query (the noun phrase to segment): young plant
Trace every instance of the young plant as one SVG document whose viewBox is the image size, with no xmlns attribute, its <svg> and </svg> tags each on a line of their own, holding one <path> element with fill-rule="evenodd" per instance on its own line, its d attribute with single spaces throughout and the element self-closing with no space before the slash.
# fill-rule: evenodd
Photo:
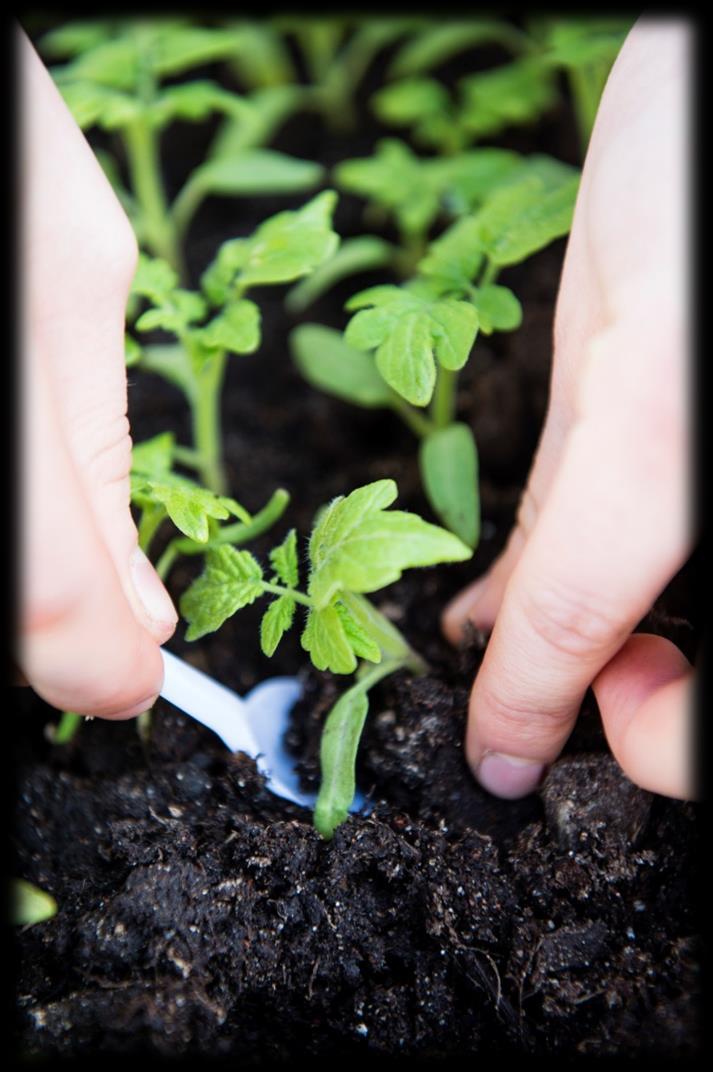
<svg viewBox="0 0 713 1072">
<path fill-rule="evenodd" d="M 319 325 L 300 325 L 292 334 L 293 354 L 303 376 L 316 387 L 361 406 L 393 408 L 421 441 L 419 460 L 424 489 L 437 516 L 470 547 L 477 546 L 480 526 L 476 444 L 470 427 L 456 419 L 458 372 L 467 362 L 479 331 L 485 334 L 516 329 L 522 321 L 521 304 L 510 289 L 495 282 L 501 269 L 522 261 L 569 231 L 579 180 L 579 171 L 547 157 L 535 156 L 510 173 L 485 200 L 480 209 L 457 220 L 431 244 L 414 277 L 403 285 L 377 285 L 354 295 L 345 306 L 353 315 L 343 335 Z"/>
<path fill-rule="evenodd" d="M 173 334 L 178 342 L 147 345 L 142 349 L 132 337 L 128 360 L 139 367 L 164 376 L 182 390 L 190 406 L 193 430 L 192 450 L 181 450 L 180 460 L 198 470 L 200 482 L 215 493 L 227 490 L 221 451 L 220 400 L 228 353 L 245 354 L 255 352 L 261 341 L 260 307 L 244 295 L 253 286 L 291 282 L 307 275 L 334 253 L 340 240 L 330 226 L 336 199 L 334 192 L 326 190 L 297 211 L 281 212 L 262 223 L 251 236 L 225 242 L 201 278 L 202 294 L 180 288 L 176 272 L 164 261 L 141 256 L 132 291 L 148 300 L 152 306 L 138 317 L 134 328 L 141 333 L 158 329 Z"/>
<path fill-rule="evenodd" d="M 161 171 L 160 138 L 165 128 L 175 121 L 200 122 L 217 112 L 252 131 L 259 122 L 254 104 L 206 79 L 165 86 L 160 83 L 205 63 L 228 58 L 245 42 L 241 28 L 206 28 L 186 24 L 186 19 L 136 18 L 69 24 L 43 37 L 42 46 L 45 55 L 70 58 L 69 62 L 51 70 L 57 84 L 81 129 L 96 127 L 119 135 L 130 179 L 130 190 L 123 187 L 116 162 L 104 153 L 101 159 L 145 249 L 166 261 L 183 278 L 181 243 L 193 216 L 204 197 L 210 194 L 238 196 L 301 192 L 314 186 L 323 176 L 322 166 L 273 152 L 245 145 L 242 151 L 206 161 L 192 172 L 172 204 L 168 204 Z"/>
<path fill-rule="evenodd" d="M 294 620 L 298 606 L 307 613 L 300 641 L 316 668 L 339 674 L 357 674 L 356 682 L 339 700 L 326 719 L 321 746 L 322 779 L 314 816 L 315 827 L 327 838 L 346 817 L 354 795 L 356 752 L 367 711 L 369 690 L 384 677 L 404 668 L 420 674 L 427 667 L 398 630 L 366 597 L 399 579 L 404 569 L 468 559 L 472 550 L 454 535 L 408 512 L 387 509 L 399 494 L 394 480 L 379 480 L 333 500 L 319 513 L 308 544 L 309 574 L 304 588 L 300 584 L 296 531 L 292 529 L 283 542 L 270 553 L 271 571 L 267 573 L 252 554 L 226 546 L 208 550 L 204 572 L 181 597 L 180 611 L 189 624 L 186 640 L 195 640 L 219 628 L 233 613 L 265 596 L 272 599 L 262 619 L 260 636 L 262 651 L 270 658 Z"/>
</svg>

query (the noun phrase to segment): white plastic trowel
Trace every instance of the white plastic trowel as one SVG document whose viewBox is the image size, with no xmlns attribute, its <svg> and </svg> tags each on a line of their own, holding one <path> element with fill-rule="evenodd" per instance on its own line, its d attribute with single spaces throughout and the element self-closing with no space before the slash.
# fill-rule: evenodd
<svg viewBox="0 0 713 1072">
<path fill-rule="evenodd" d="M 283 741 L 291 709 L 301 694 L 301 685 L 296 677 L 284 676 L 267 679 L 257 685 L 243 698 L 201 671 L 162 648 L 165 676 L 160 696 L 216 733 L 232 752 L 242 752 L 255 760 L 259 771 L 266 777 L 268 789 L 280 797 L 309 808 L 313 808 L 317 793 L 306 793 L 300 789 L 298 775 L 294 768 L 294 760 L 285 749 Z M 364 797 L 358 792 L 349 810 L 356 811 L 362 806 Z"/>
</svg>

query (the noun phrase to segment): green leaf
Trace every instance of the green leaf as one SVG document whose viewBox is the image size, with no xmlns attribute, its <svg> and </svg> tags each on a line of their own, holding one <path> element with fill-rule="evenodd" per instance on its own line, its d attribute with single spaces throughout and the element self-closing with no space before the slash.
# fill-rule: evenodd
<svg viewBox="0 0 713 1072">
<path fill-rule="evenodd" d="M 299 571 L 297 551 L 297 531 L 293 529 L 288 532 L 284 542 L 270 552 L 270 560 L 273 568 L 279 579 L 290 588 L 296 588 L 299 582 Z"/>
<path fill-rule="evenodd" d="M 260 641 L 262 651 L 267 657 L 271 657 L 277 648 L 285 632 L 292 626 L 296 605 L 295 600 L 287 595 L 283 595 L 276 599 L 270 604 L 261 621 Z"/>
<path fill-rule="evenodd" d="M 358 293 L 346 305 L 350 310 L 368 304 L 375 305 L 372 309 L 360 309 L 349 323 L 344 336 L 346 343 L 358 349 L 376 349 L 376 365 L 384 380 L 406 400 L 417 406 L 426 406 L 433 395 L 436 377 L 435 357 L 447 369 L 460 369 L 467 360 L 476 336 L 478 324 L 477 312 L 471 304 L 449 298 L 435 299 L 395 286 L 381 286 Z"/>
<path fill-rule="evenodd" d="M 120 91 L 83 80 L 73 80 L 59 85 L 62 96 L 76 123 L 84 131 L 96 125 L 108 131 L 117 130 L 133 121 L 141 113 L 141 106 L 134 98 Z"/>
<path fill-rule="evenodd" d="M 369 705 L 367 692 L 357 683 L 345 692 L 330 711 L 323 729 L 320 746 L 321 782 L 314 814 L 314 826 L 325 839 L 331 838 L 335 830 L 347 817 L 356 789 L 355 765 L 357 752 Z"/>
<path fill-rule="evenodd" d="M 137 320 L 135 326 L 138 331 L 148 331 L 158 328 L 179 335 L 192 323 L 201 320 L 206 315 L 207 307 L 206 303 L 202 296 L 192 291 L 178 288 L 170 293 L 159 306 L 146 310 Z"/>
<path fill-rule="evenodd" d="M 513 28 L 504 21 L 485 17 L 465 20 L 448 19 L 441 25 L 431 25 L 404 45 L 397 53 L 389 69 L 391 75 L 409 75 L 419 73 L 439 65 L 463 50 L 485 43 L 496 42 L 508 47 L 521 47 Z"/>
<path fill-rule="evenodd" d="M 239 551 L 228 545 L 210 549 L 207 553 L 204 572 L 184 593 L 180 601 L 180 612 L 189 624 L 185 640 L 192 641 L 216 630 L 239 609 L 252 603 L 263 592 L 262 569 L 254 557 L 248 551 Z"/>
<path fill-rule="evenodd" d="M 517 329 L 522 324 L 522 307 L 518 299 L 510 289 L 499 285 L 490 284 L 474 289 L 471 294 L 471 299 L 478 312 L 480 327 L 485 334 L 491 334 L 493 330 L 508 331 Z"/>
<path fill-rule="evenodd" d="M 33 884 L 24 879 L 14 878 L 11 882 L 10 892 L 11 910 L 10 924 L 17 926 L 28 926 L 43 922 L 53 917 L 57 912 L 58 908 L 56 900 L 49 894 Z"/>
<path fill-rule="evenodd" d="M 315 387 L 337 397 L 367 408 L 388 406 L 392 397 L 388 386 L 376 368 L 373 357 L 347 344 L 340 332 L 321 324 L 300 324 L 289 336 L 294 359 L 300 371 L 307 381 Z"/>
<path fill-rule="evenodd" d="M 191 182 L 204 192 L 218 195 L 261 196 L 296 193 L 309 189 L 321 181 L 325 170 L 321 165 L 312 161 L 300 159 L 274 150 L 264 149 L 247 149 L 230 156 L 224 154 L 202 164 L 192 173 Z"/>
<path fill-rule="evenodd" d="M 241 299 L 231 303 L 222 312 L 196 333 L 199 338 L 206 346 L 236 353 L 252 353 L 259 347 L 261 336 L 261 316 L 259 308 L 255 303 L 247 299 Z"/>
<path fill-rule="evenodd" d="M 331 258 L 315 268 L 314 272 L 289 290 L 285 300 L 285 306 L 290 313 L 301 313 L 310 304 L 344 278 L 350 275 L 370 270 L 390 264 L 394 253 L 394 246 L 382 239 L 369 235 L 363 235 L 344 240 Z"/>
<path fill-rule="evenodd" d="M 90 50 L 82 53 L 69 63 L 60 68 L 53 68 L 52 73 L 56 80 L 66 85 L 70 81 L 83 81 L 122 90 L 133 91 L 137 83 L 140 66 L 140 54 L 137 40 L 131 34 L 124 34 L 97 44 Z"/>
<path fill-rule="evenodd" d="M 519 263 L 557 238 L 567 234 L 571 226 L 580 177 L 576 174 L 548 190 L 548 182 L 533 173 L 521 181 L 508 184 L 490 198 L 478 214 L 481 243 L 488 256 L 495 264 L 503 266 Z"/>
<path fill-rule="evenodd" d="M 365 659 L 374 663 L 380 663 L 382 656 L 380 647 L 369 629 L 369 624 L 364 622 L 353 616 L 347 606 L 343 602 L 339 602 L 335 605 L 349 643 L 354 653 L 357 657 Z"/>
<path fill-rule="evenodd" d="M 163 259 L 149 256 L 143 252 L 139 252 L 137 267 L 132 283 L 131 292 L 148 298 L 156 305 L 163 303 L 178 284 L 178 276 L 174 269 Z"/>
<path fill-rule="evenodd" d="M 132 474 L 132 496 L 154 503 L 161 503 L 177 528 L 185 535 L 199 543 L 206 543 L 210 535 L 209 518 L 223 520 L 233 515 L 245 521 L 245 511 L 232 499 L 218 495 L 195 484 L 186 478 L 176 474 L 159 472 L 155 477 L 140 473 Z"/>
<path fill-rule="evenodd" d="M 176 119 L 191 121 L 201 121 L 216 111 L 234 116 L 239 122 L 251 107 L 239 96 L 208 80 L 197 80 L 185 84 L 172 86 L 161 91 L 151 106 L 149 116 L 154 127 L 159 129 Z"/>
<path fill-rule="evenodd" d="M 372 157 L 343 161 L 334 170 L 335 182 L 344 189 L 369 199 L 393 212 L 404 235 L 415 236 L 425 233 L 438 215 L 440 206 L 440 186 L 435 180 L 437 173 L 432 161 L 418 159 L 406 144 L 396 139 L 383 139 L 377 144 L 375 153 Z"/>
<path fill-rule="evenodd" d="M 212 29 L 192 26 L 180 27 L 170 23 L 164 27 L 157 25 L 151 47 L 152 66 L 155 73 L 162 77 L 179 74 L 193 67 L 200 66 L 231 57 L 239 39 L 237 30 L 221 28 Z"/>
<path fill-rule="evenodd" d="M 132 336 L 127 333 L 125 336 L 125 361 L 126 367 L 133 367 L 141 361 L 142 353 L 142 349 L 139 343 Z"/>
<path fill-rule="evenodd" d="M 462 214 L 479 206 L 507 180 L 518 173 L 523 165 L 523 157 L 514 151 L 489 147 L 465 151 L 439 161 L 439 172 L 442 182 L 444 203 L 453 213 Z"/>
<path fill-rule="evenodd" d="M 339 243 L 339 237 L 331 228 L 331 218 L 336 202 L 336 194 L 332 191 L 324 191 L 297 211 L 281 212 L 261 224 L 250 238 L 232 240 L 222 244 L 214 261 L 203 274 L 201 285 L 212 303 L 221 304 L 237 289 L 259 284 L 289 282 L 306 274 L 333 255 Z"/>
<path fill-rule="evenodd" d="M 175 435 L 171 432 L 164 432 L 142 442 L 133 444 L 131 458 L 131 472 L 152 476 L 162 475 L 170 471 L 173 464 L 175 445 Z"/>
<path fill-rule="evenodd" d="M 463 423 L 453 423 L 447 427 L 433 432 L 422 441 L 419 460 L 423 483 L 428 499 L 437 515 L 464 543 L 473 548 L 477 545 L 480 529 L 477 452 L 471 429 Z"/>
<path fill-rule="evenodd" d="M 372 592 L 399 579 L 403 570 L 410 567 L 431 565 L 447 561 L 460 561 L 470 557 L 471 551 L 455 536 L 436 526 L 428 524 L 416 515 L 400 511 L 385 511 L 397 495 L 397 488 L 392 480 L 381 480 L 357 489 L 347 496 L 335 499 L 322 514 L 312 533 L 309 550 L 312 569 L 308 590 L 317 608 L 325 608 L 340 591 L 363 593 Z"/>
<path fill-rule="evenodd" d="M 534 120 L 557 103 L 557 90 L 552 71 L 537 58 L 527 58 L 461 79 L 460 86 L 463 100 L 459 121 L 471 135 L 479 137 L 495 134 L 509 125 L 526 123 Z"/>
<path fill-rule="evenodd" d="M 465 217 L 455 223 L 441 236 L 429 245 L 428 254 L 418 263 L 418 272 L 429 279 L 439 294 L 450 293 L 459 296 L 468 292 L 471 283 L 482 265 L 484 257 L 480 240 L 480 227 L 475 217 Z"/>
<path fill-rule="evenodd" d="M 450 95 L 444 86 L 435 79 L 422 78 L 404 80 L 382 88 L 371 99 L 371 107 L 375 114 L 385 123 L 408 126 L 429 116 L 447 113 L 450 106 Z"/>
<path fill-rule="evenodd" d="M 113 31 L 111 23 L 105 19 L 96 20 L 74 20 L 44 34 L 40 41 L 40 48 L 42 55 L 50 57 L 63 57 L 72 56 L 89 51 L 111 37 Z"/>
<path fill-rule="evenodd" d="M 302 648 L 309 652 L 312 663 L 319 671 L 329 670 L 334 673 L 349 674 L 356 670 L 357 660 L 340 615 L 336 607 L 332 605 L 327 605 L 321 608 L 311 607 L 309 611 L 306 626 L 301 637 Z"/>
</svg>

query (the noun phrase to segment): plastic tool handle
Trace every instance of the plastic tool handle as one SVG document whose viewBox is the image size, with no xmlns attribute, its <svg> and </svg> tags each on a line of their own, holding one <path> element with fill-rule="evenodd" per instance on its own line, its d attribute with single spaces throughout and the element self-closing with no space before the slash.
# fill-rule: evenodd
<svg viewBox="0 0 713 1072">
<path fill-rule="evenodd" d="M 246 703 L 235 693 L 210 677 L 161 648 L 163 658 L 165 674 L 161 695 L 168 701 L 215 732 L 233 752 L 241 751 L 253 758 L 257 757 L 260 750 L 247 717 Z"/>
</svg>

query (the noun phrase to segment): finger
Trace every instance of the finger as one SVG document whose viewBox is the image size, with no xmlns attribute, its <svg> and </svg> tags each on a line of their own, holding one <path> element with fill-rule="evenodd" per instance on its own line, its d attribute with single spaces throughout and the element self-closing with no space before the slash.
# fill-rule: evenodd
<svg viewBox="0 0 713 1072">
<path fill-rule="evenodd" d="M 484 575 L 465 589 L 445 608 L 440 625 L 450 643 L 458 644 L 467 621 L 481 629 L 491 629 L 499 611 L 506 585 L 521 555 L 547 496 L 559 464 L 567 435 L 574 419 L 576 386 L 581 359 L 588 341 L 602 324 L 602 305 L 599 281 L 593 274 L 585 233 L 583 214 L 578 205 L 567 248 L 558 295 L 554 334 L 554 351 L 548 408 L 541 436 L 527 483 L 518 508 L 516 522 L 503 552 Z"/>
<path fill-rule="evenodd" d="M 136 242 L 127 219 L 94 156 L 36 53 L 23 37 L 23 173 L 27 176 L 22 235 L 27 283 L 23 297 L 28 340 L 46 367 L 62 432 L 87 503 L 135 615 L 160 644 L 172 634 L 177 619 L 172 604 L 157 576 L 137 548 L 137 532 L 130 511 L 131 442 L 127 417 L 127 390 L 124 351 L 124 309 L 136 261 Z M 68 228 L 75 241 L 66 242 Z"/>
<path fill-rule="evenodd" d="M 696 796 L 691 747 L 693 674 L 689 663 L 674 644 L 659 636 L 637 634 L 632 636 L 594 680 L 593 687 L 609 744 L 615 757 L 628 777 L 642 788 L 676 798 L 691 799 Z"/>
<path fill-rule="evenodd" d="M 97 527 L 63 440 L 44 367 L 30 351 L 23 356 L 21 443 L 21 520 L 20 605 L 22 609 L 16 662 L 41 697 L 58 708 L 107 717 L 129 717 L 151 706 L 162 686 L 163 668 L 158 644 L 136 620 Z"/>
<path fill-rule="evenodd" d="M 631 324 L 619 325 L 597 341 L 582 392 L 581 415 L 570 434 L 547 499 L 507 586 L 493 633 L 472 692 L 466 747 L 468 759 L 482 784 L 496 794 L 515 797 L 534 789 L 546 765 L 558 755 L 571 729 L 586 688 L 616 652 L 685 558 L 689 544 L 684 390 L 677 364 L 683 343 L 661 323 L 660 349 L 642 346 L 638 315 Z"/>
</svg>

